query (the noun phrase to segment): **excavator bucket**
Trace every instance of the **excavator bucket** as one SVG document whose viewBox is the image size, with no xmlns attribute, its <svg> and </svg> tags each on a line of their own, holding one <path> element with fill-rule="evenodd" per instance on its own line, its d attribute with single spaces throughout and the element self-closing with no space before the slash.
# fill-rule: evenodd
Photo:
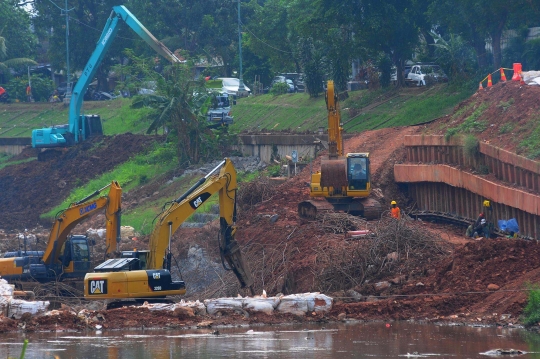
<svg viewBox="0 0 540 359">
<path fill-rule="evenodd" d="M 334 190 L 339 189 L 348 185 L 347 172 L 346 173 L 347 164 L 346 159 L 323 159 L 321 162 L 321 176 L 320 185 L 323 187 L 333 187 Z"/>
</svg>

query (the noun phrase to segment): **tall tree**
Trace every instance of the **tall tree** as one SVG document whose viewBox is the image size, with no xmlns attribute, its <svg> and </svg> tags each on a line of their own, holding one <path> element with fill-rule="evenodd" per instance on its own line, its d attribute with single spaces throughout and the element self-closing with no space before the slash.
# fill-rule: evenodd
<svg viewBox="0 0 540 359">
<path fill-rule="evenodd" d="M 32 59 L 35 55 L 36 39 L 31 30 L 31 26 L 30 15 L 18 6 L 18 1 L 14 0 L 3 0 L 0 5 L 0 81 L 5 82 L 8 78 L 9 73 L 7 68 L 17 68 L 22 69 L 28 66 L 37 64 Z"/>
</svg>

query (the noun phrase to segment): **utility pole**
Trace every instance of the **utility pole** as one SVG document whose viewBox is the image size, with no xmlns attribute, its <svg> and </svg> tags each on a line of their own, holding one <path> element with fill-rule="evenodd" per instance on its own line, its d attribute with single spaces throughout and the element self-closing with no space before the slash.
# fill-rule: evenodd
<svg viewBox="0 0 540 359">
<path fill-rule="evenodd" d="M 240 5 L 241 1 L 239 0 L 238 1 L 238 29 L 239 61 L 239 82 L 238 93 L 243 92 L 245 92 L 245 89 L 243 81 L 242 66 L 242 47 L 241 42 L 242 38 L 241 33 L 241 24 L 240 9 Z"/>
<path fill-rule="evenodd" d="M 66 74 L 66 84 L 67 82 L 66 91 L 66 97 L 70 98 L 71 94 L 70 70 L 69 53 L 69 24 L 68 5 L 67 0 L 65 0 L 65 8 L 63 11 L 66 18 L 66 65 L 67 69 Z"/>
</svg>

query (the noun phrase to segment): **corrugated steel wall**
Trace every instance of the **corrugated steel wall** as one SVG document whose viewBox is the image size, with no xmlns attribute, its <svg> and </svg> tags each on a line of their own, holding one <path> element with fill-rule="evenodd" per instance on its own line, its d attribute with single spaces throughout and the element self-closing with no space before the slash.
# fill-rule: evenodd
<svg viewBox="0 0 540 359">
<path fill-rule="evenodd" d="M 418 209 L 449 213 L 475 219 L 481 211 L 485 210 L 482 205 L 484 199 L 489 199 L 493 205 L 489 214 L 495 225 L 497 219 L 517 218 L 521 234 L 532 238 L 539 239 L 538 227 L 540 223 L 540 196 L 536 195 L 539 190 L 540 163 L 490 145 L 486 143 L 480 143 L 478 155 L 472 159 L 464 155 L 462 143 L 458 140 L 453 139 L 446 141 L 443 136 L 407 136 L 405 140 L 408 163 L 395 165 L 394 174 L 397 182 L 408 183 L 410 196 L 417 202 Z M 461 171 L 462 168 L 489 171 L 489 175 L 482 175 L 478 173 Z M 503 185 L 489 180 L 494 177 L 507 183 Z"/>
</svg>

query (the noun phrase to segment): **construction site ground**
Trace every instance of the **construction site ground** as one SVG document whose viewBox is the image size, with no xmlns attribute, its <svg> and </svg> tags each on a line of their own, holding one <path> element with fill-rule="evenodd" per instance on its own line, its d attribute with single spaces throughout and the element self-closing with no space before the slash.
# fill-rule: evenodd
<svg viewBox="0 0 540 359">
<path fill-rule="evenodd" d="M 396 258 L 389 252 L 378 274 L 373 274 L 366 280 L 338 288 L 340 283 L 322 281 L 331 269 L 330 255 L 362 247 L 363 238 L 352 240 L 319 221 L 307 221 L 297 217 L 297 203 L 309 198 L 310 173 L 320 168 L 320 157 L 296 176 L 268 190 L 261 203 L 240 209 L 237 238 L 254 273 L 256 290 L 260 293 L 264 289 L 270 295 L 319 291 L 335 298 L 333 308 L 329 313 L 309 313 L 305 316 L 224 313 L 218 317 L 174 315 L 130 307 L 108 310 L 92 306 L 96 320 L 91 326 L 75 314 L 89 304 L 83 302 L 59 309 L 58 315 L 25 319 L 24 330 L 85 330 L 97 323 L 108 329 L 163 327 L 177 328 L 194 327 L 206 321 L 216 325 L 342 320 L 397 320 L 442 321 L 475 324 L 517 325 L 527 299 L 527 287 L 540 281 L 540 246 L 538 242 L 510 238 L 472 239 L 464 237 L 464 229 L 447 224 L 405 219 L 398 224 L 425 241 L 435 240 L 437 254 L 407 253 Z M 474 96 L 457 107 L 455 114 L 421 126 L 383 129 L 365 132 L 346 141 L 346 152 L 370 152 L 372 179 L 375 194 L 385 209 L 391 200 L 396 200 L 406 214 L 412 204 L 405 191 L 393 182 L 393 165 L 404 161 L 403 136 L 418 134 L 444 134 L 446 128 L 457 126 L 468 118 L 467 113 L 482 104 L 488 104 L 480 120 L 490 121 L 487 129 L 477 135 L 480 139 L 515 151 L 526 134 L 518 130 L 538 117 L 540 89 L 508 83 L 498 85 Z M 18 228 L 21 223 L 30 228 L 38 222 L 39 213 L 46 208 L 44 192 L 53 185 L 57 190 L 59 181 L 65 181 L 67 187 L 78 178 L 95 175 L 97 170 L 82 147 L 78 147 L 65 155 L 64 162 L 34 170 L 27 164 L 9 167 L 0 171 L 0 179 L 3 190 L 0 196 L 1 226 L 8 230 Z M 204 247 L 217 258 L 217 252 L 207 240 L 214 224 L 201 229 L 181 229 L 174 235 L 176 251 L 183 253 L 192 242 Z M 108 146 L 117 146 L 118 153 L 136 153 L 153 140 L 144 136 L 125 135 L 116 137 Z M 0 332 L 20 330 L 23 322 L 3 317 L 0 321 Z M 197 293 L 186 299 L 203 299 L 213 293 L 235 295 L 230 291 L 210 288 L 204 293 Z M 394 226 L 387 213 L 378 228 Z M 497 129 L 510 122 L 515 130 L 507 133 Z M 246 294 L 225 278 L 224 282 L 239 293 Z M 366 223 L 367 228 L 377 228 L 378 224 Z M 87 159 L 88 167 L 81 166 Z M 148 238 L 140 238 L 144 244 Z"/>
</svg>

